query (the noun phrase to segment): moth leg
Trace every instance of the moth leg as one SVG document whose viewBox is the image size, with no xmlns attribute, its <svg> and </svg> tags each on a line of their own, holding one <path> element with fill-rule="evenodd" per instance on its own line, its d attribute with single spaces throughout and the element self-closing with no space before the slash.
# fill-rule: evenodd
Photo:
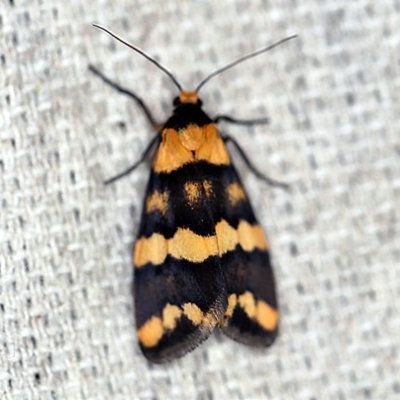
<svg viewBox="0 0 400 400">
<path fill-rule="evenodd" d="M 230 136 L 224 136 L 223 139 L 225 143 L 230 142 L 234 145 L 237 150 L 245 163 L 252 172 L 260 179 L 272 186 L 279 187 L 286 189 L 290 189 L 288 184 L 276 181 L 263 174 L 255 168 L 255 167 L 251 162 L 243 150 L 237 142 Z"/>
<path fill-rule="evenodd" d="M 146 105 L 142 99 L 134 93 L 122 87 L 117 83 L 112 81 L 96 68 L 89 64 L 88 69 L 97 76 L 104 82 L 120 93 L 124 94 L 133 99 L 139 106 L 144 113 L 150 124 L 156 131 L 160 131 L 160 125 L 161 124 L 157 123 L 150 110 Z M 143 153 L 138 161 L 133 165 L 124 171 L 115 176 L 104 181 L 105 185 L 109 184 L 127 175 L 133 171 L 145 160 L 156 143 L 160 138 L 158 133 L 152 140 L 147 147 Z"/>
<path fill-rule="evenodd" d="M 111 87 L 116 90 L 120 93 L 126 95 L 134 100 L 144 113 L 150 124 L 157 132 L 161 127 L 159 123 L 157 123 L 149 108 L 146 105 L 142 99 L 134 93 L 122 87 L 117 83 L 112 81 L 108 78 L 101 72 L 98 69 L 89 64 L 88 69 L 97 76 L 104 82 Z"/>
<path fill-rule="evenodd" d="M 221 121 L 224 121 L 240 125 L 244 125 L 248 126 L 259 125 L 267 124 L 269 123 L 269 119 L 267 118 L 263 118 L 247 120 L 242 120 L 236 119 L 230 116 L 224 115 L 218 115 L 213 119 L 214 123 L 217 123 Z"/>
<path fill-rule="evenodd" d="M 109 180 L 104 181 L 104 184 L 107 185 L 129 174 L 137 168 L 147 157 L 156 143 L 160 140 L 160 136 L 158 133 L 152 140 L 142 154 L 139 160 L 133 165 L 124 171 L 113 177 L 108 179 Z"/>
</svg>

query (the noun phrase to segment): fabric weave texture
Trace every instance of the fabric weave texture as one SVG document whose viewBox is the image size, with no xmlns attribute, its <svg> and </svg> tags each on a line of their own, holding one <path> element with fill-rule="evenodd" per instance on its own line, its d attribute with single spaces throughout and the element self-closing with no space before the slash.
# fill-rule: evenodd
<svg viewBox="0 0 400 400">
<path fill-rule="evenodd" d="M 186 2 L 133 0 L 85 2 L 75 1 L 2 0 L 0 7 L 0 399 L 395 399 L 400 396 L 400 135 L 397 121 L 400 109 L 399 31 L 400 9 L 398 1 L 278 1 Z M 184 88 L 191 91 L 205 75 L 239 57 L 295 33 L 298 38 L 217 77 L 201 89 L 200 96 L 209 115 L 226 114 L 245 119 L 269 116 L 269 125 L 248 128 L 221 122 L 221 131 L 235 137 L 261 172 L 290 185 L 290 192 L 268 186 L 252 175 L 233 148 L 232 153 L 260 222 L 267 234 L 277 281 L 282 321 L 278 341 L 266 350 L 246 348 L 216 332 L 207 342 L 180 360 L 161 366 L 151 366 L 138 351 L 133 313 L 132 280 L 132 249 L 138 227 L 149 165 L 145 163 L 130 176 L 105 187 L 103 181 L 135 163 L 154 134 L 139 108 L 129 99 L 113 91 L 87 70 L 90 62 L 114 80 L 143 97 L 161 123 L 168 117 L 177 90 L 164 74 L 146 60 L 90 25 L 98 22 L 149 53 L 169 67 Z"/>
</svg>

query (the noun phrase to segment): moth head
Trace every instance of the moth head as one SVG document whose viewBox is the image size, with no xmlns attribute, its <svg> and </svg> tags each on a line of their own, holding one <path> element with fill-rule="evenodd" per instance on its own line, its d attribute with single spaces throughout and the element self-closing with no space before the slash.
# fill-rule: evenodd
<svg viewBox="0 0 400 400">
<path fill-rule="evenodd" d="M 201 107 L 203 103 L 202 102 L 200 98 L 198 97 L 198 93 L 195 91 L 188 92 L 182 90 L 179 96 L 178 96 L 174 99 L 173 104 L 174 108 L 178 107 L 179 105 L 186 104 L 193 104 L 198 106 Z"/>
</svg>

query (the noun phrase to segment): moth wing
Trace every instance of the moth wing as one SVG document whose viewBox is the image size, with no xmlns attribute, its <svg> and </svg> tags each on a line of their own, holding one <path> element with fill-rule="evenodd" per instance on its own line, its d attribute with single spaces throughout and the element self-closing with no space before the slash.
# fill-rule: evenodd
<svg viewBox="0 0 400 400">
<path fill-rule="evenodd" d="M 189 181 L 199 175 L 197 171 L 190 171 L 193 166 L 189 164 L 182 168 L 168 173 L 151 172 L 139 231 L 134 253 L 134 289 L 136 322 L 140 347 L 146 357 L 152 362 L 161 363 L 182 356 L 197 346 L 209 336 L 224 314 L 227 304 L 225 285 L 211 210 L 200 181 Z"/>
<path fill-rule="evenodd" d="M 219 202 L 216 208 L 216 220 L 224 221 L 227 225 L 217 225 L 216 231 L 220 248 L 224 250 L 221 259 L 222 267 L 225 275 L 228 300 L 228 307 L 220 323 L 220 327 L 225 334 L 235 340 L 251 346 L 269 346 L 277 336 L 278 328 L 278 311 L 274 279 L 266 240 L 261 228 L 258 224 L 248 198 L 238 175 L 233 165 L 229 165 L 221 175 L 221 191 L 218 195 Z"/>
</svg>

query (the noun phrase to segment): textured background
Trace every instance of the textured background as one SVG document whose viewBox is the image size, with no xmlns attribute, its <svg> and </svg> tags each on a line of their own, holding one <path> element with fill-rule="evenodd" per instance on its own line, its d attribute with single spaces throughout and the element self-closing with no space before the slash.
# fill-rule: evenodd
<svg viewBox="0 0 400 400">
<path fill-rule="evenodd" d="M 0 0 L 0 385 L 1 399 L 267 399 L 390 399 L 400 396 L 400 267 L 400 138 L 397 126 L 400 103 L 400 4 L 397 0 L 321 1 L 300 2 L 295 0 L 214 2 L 130 1 L 100 1 Z M 105 187 L 101 182 L 136 161 L 153 134 L 134 103 L 114 92 L 86 70 L 89 62 L 144 97 L 161 121 L 168 116 L 176 90 L 166 77 L 141 57 L 90 26 L 94 22 L 102 24 L 161 59 L 189 90 L 210 71 L 244 54 L 296 32 L 300 37 L 219 77 L 203 88 L 201 95 L 210 114 L 229 113 L 242 118 L 269 115 L 272 121 L 267 127 L 246 128 L 221 124 L 221 129 L 236 137 L 262 171 L 291 185 L 290 193 L 261 184 L 238 160 L 238 165 L 260 220 L 268 234 L 277 278 L 282 313 L 281 336 L 272 348 L 256 352 L 217 334 L 194 352 L 168 366 L 150 366 L 137 349 L 130 287 L 132 278 L 131 251 L 137 227 L 148 170 L 146 165 L 118 183 Z"/>
</svg>

